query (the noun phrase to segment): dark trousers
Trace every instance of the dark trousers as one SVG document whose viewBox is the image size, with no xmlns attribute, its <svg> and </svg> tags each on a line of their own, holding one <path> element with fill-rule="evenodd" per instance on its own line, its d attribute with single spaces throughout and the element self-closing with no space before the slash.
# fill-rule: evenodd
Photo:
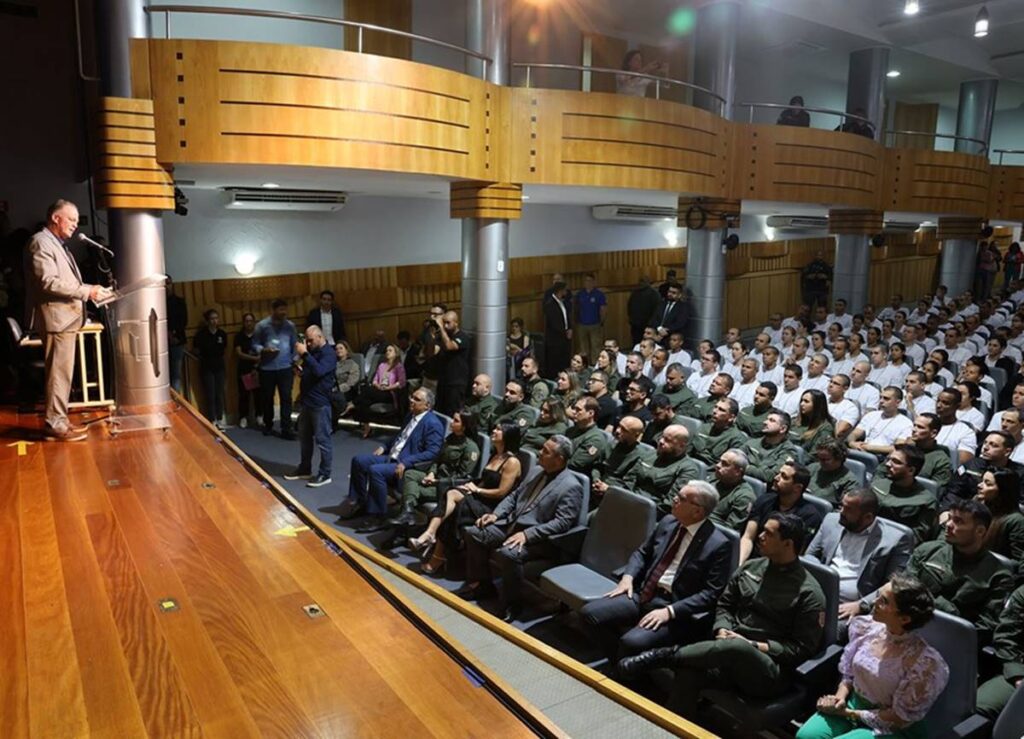
<svg viewBox="0 0 1024 739">
<path fill-rule="evenodd" d="M 777 663 L 743 638 L 702 641 L 677 649 L 674 666 L 675 679 L 668 707 L 683 716 L 693 718 L 696 713 L 699 692 L 706 688 L 724 689 L 743 695 L 759 698 L 773 697 L 783 694 L 789 687 L 788 675 L 784 674 Z"/>
<path fill-rule="evenodd" d="M 268 430 L 273 427 L 274 407 L 274 396 L 276 390 L 279 396 L 280 412 L 280 428 L 282 433 L 288 433 L 291 428 L 293 373 L 291 368 L 277 370 L 260 370 L 260 388 L 262 395 L 263 427 Z"/>
<path fill-rule="evenodd" d="M 571 341 L 563 336 L 551 337 L 545 334 L 544 359 L 541 375 L 547 379 L 556 379 L 559 372 L 568 368 L 571 356 Z"/>
<path fill-rule="evenodd" d="M 387 511 L 387 491 L 389 482 L 396 479 L 395 475 L 396 463 L 386 456 L 367 454 L 359 454 L 352 459 L 350 470 L 349 500 L 363 507 L 369 515 L 384 515 Z"/>
<path fill-rule="evenodd" d="M 301 460 L 298 468 L 306 474 L 312 471 L 312 458 L 314 443 L 320 453 L 319 475 L 325 477 L 331 477 L 333 450 L 331 435 L 332 428 L 331 423 L 332 416 L 331 407 L 329 405 L 315 408 L 303 406 L 300 410 L 298 421 L 298 433 L 301 451 Z"/>
<path fill-rule="evenodd" d="M 224 415 L 225 378 L 225 372 L 223 368 L 212 370 L 202 367 L 201 372 L 202 383 L 204 394 L 204 416 L 212 422 L 217 421 Z"/>
<path fill-rule="evenodd" d="M 243 379 L 243 375 L 238 375 L 236 381 L 238 404 L 238 416 L 240 421 L 243 418 L 249 419 L 251 405 L 255 409 L 256 405 L 254 393 L 258 391 L 253 391 L 246 389 Z"/>
<path fill-rule="evenodd" d="M 639 627 L 639 619 L 649 612 L 669 605 L 669 601 L 659 596 L 641 605 L 635 592 L 631 598 L 621 595 L 611 598 L 600 598 L 586 604 L 580 612 L 580 616 L 586 628 L 590 630 L 609 658 L 620 658 L 637 654 L 650 649 L 684 643 L 687 635 L 689 620 L 684 617 L 673 619 L 655 631 Z"/>
<path fill-rule="evenodd" d="M 518 549 L 501 546 L 508 536 L 518 530 L 514 527 L 509 527 L 492 524 L 483 528 L 472 526 L 465 530 L 466 558 L 466 582 L 482 582 L 490 579 L 489 560 L 490 553 L 495 550 L 502 580 L 502 599 L 505 606 L 516 606 L 521 600 L 521 592 L 524 579 L 524 564 L 531 560 L 550 558 L 554 555 L 551 545 L 546 541 L 531 542 Z"/>
<path fill-rule="evenodd" d="M 647 324 L 632 324 L 631 322 L 630 326 L 631 342 L 631 346 L 634 346 L 640 342 L 643 337 L 643 334 Z M 596 357 L 591 357 L 591 362 L 596 362 Z"/>
<path fill-rule="evenodd" d="M 466 392 L 466 388 L 464 384 L 457 385 L 439 385 L 437 395 L 436 404 L 437 410 L 441 413 L 453 418 L 454 413 L 463 407 Z"/>
</svg>

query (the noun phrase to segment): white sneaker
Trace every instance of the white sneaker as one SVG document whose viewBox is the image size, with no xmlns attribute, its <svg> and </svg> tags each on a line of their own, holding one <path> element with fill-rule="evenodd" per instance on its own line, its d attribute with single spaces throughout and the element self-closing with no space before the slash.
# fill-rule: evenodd
<svg viewBox="0 0 1024 739">
<path fill-rule="evenodd" d="M 240 429 L 244 429 L 248 427 L 248 421 L 246 417 L 241 417 L 239 421 L 238 426 Z"/>
</svg>

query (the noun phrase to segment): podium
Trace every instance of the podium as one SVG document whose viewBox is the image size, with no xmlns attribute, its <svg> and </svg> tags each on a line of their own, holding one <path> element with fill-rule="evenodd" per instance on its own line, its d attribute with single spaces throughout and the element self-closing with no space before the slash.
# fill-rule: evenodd
<svg viewBox="0 0 1024 739">
<path fill-rule="evenodd" d="M 76 410 L 98 408 L 110 408 L 115 405 L 114 400 L 106 395 L 102 346 L 103 325 L 97 322 L 88 322 L 77 332 L 76 351 L 76 361 L 78 384 L 82 394 L 82 400 L 69 402 L 69 409 Z M 90 380 L 90 374 L 94 374 L 95 380 Z M 92 352 L 88 351 L 91 344 Z"/>
</svg>

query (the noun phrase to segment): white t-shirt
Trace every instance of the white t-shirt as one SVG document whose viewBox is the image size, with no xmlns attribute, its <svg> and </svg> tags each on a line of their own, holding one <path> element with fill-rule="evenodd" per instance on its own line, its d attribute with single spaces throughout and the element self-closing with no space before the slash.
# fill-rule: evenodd
<svg viewBox="0 0 1024 739">
<path fill-rule="evenodd" d="M 787 413 L 792 417 L 798 416 L 800 398 L 804 390 L 799 387 L 792 391 L 787 391 L 780 389 L 773 404 L 773 406 Z"/>
<path fill-rule="evenodd" d="M 754 404 L 754 395 L 759 383 L 756 379 L 754 381 L 745 384 L 739 383 L 734 386 L 729 396 L 735 400 L 741 409 Z"/>
<path fill-rule="evenodd" d="M 837 403 L 828 402 L 828 411 L 838 426 L 839 422 L 844 421 L 850 424 L 851 427 L 856 427 L 860 417 L 860 412 L 856 404 L 844 397 L 842 400 Z"/>
<path fill-rule="evenodd" d="M 867 381 L 878 386 L 879 390 L 889 386 L 903 387 L 903 378 L 898 367 L 887 364 L 880 368 L 874 367 L 870 370 Z"/>
<path fill-rule="evenodd" d="M 827 375 L 823 374 L 815 378 L 810 377 L 805 375 L 801 384 L 804 391 L 815 389 L 825 392 L 829 383 L 830 379 Z"/>
<path fill-rule="evenodd" d="M 708 393 L 711 384 L 718 372 L 713 372 L 703 375 L 698 372 L 693 372 L 685 383 L 698 398 L 705 397 Z"/>
<path fill-rule="evenodd" d="M 866 382 L 858 388 L 851 385 L 846 392 L 846 398 L 854 401 L 858 403 L 861 409 L 862 413 L 877 409 L 880 397 L 880 393 L 878 389 Z"/>
<path fill-rule="evenodd" d="M 885 418 L 881 411 L 873 411 L 866 414 L 856 426 L 865 432 L 864 441 L 870 445 L 893 446 L 898 439 L 908 438 L 911 434 L 913 425 L 909 418 L 898 413 L 889 418 Z"/>
<path fill-rule="evenodd" d="M 942 426 L 937 436 L 936 442 L 954 451 L 967 452 L 973 457 L 977 449 L 977 439 L 976 434 L 970 426 L 958 420 L 952 424 Z"/>
<path fill-rule="evenodd" d="M 913 400 L 915 416 L 924 413 L 935 413 L 935 400 L 926 394 L 923 394 Z M 907 397 L 905 392 L 904 398 L 901 402 L 899 407 L 904 410 L 908 410 L 906 399 Z"/>
<path fill-rule="evenodd" d="M 966 423 L 976 431 L 980 431 L 984 429 L 985 425 L 985 417 L 978 409 L 971 407 L 966 409 L 957 410 L 956 415 L 959 421 Z"/>
<path fill-rule="evenodd" d="M 757 378 L 759 382 L 772 381 L 777 387 L 781 387 L 784 379 L 784 369 L 780 364 L 776 364 L 776 366 L 770 370 L 761 369 L 758 373 Z"/>
</svg>

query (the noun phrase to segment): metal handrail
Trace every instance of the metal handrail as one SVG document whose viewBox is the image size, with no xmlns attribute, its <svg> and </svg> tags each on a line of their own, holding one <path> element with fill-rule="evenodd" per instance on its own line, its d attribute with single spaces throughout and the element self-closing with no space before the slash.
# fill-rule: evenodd
<svg viewBox="0 0 1024 739">
<path fill-rule="evenodd" d="M 791 104 L 765 103 L 740 102 L 734 104 L 734 107 L 746 107 L 750 109 L 749 123 L 753 123 L 754 110 L 758 108 L 779 109 L 797 109 L 817 113 L 833 115 L 846 119 L 856 120 L 873 126 L 873 124 L 869 119 L 839 110 L 802 106 L 796 106 Z"/>
<path fill-rule="evenodd" d="M 262 10 L 213 6 L 167 5 L 151 5 L 145 8 L 146 13 L 165 13 L 165 38 L 170 38 L 170 14 L 176 12 L 197 14 L 230 15 L 302 21 L 353 28 L 357 28 L 357 52 L 363 53 L 363 31 L 380 32 L 405 38 L 458 52 L 482 62 L 482 76 L 486 76 L 487 65 L 492 62 L 491 57 L 455 44 L 408 32 L 376 25 L 322 16 L 283 11 Z"/>
<path fill-rule="evenodd" d="M 991 153 L 999 155 L 998 164 L 1002 165 L 1003 161 L 1003 154 L 1020 155 L 1024 155 L 1024 149 L 994 149 Z"/>
<path fill-rule="evenodd" d="M 901 130 L 887 130 L 883 132 L 885 136 L 893 136 L 898 135 L 930 137 L 948 139 L 959 141 L 966 141 L 980 145 L 980 149 L 978 155 L 987 153 L 988 149 L 988 144 L 983 140 L 970 137 L 948 134 L 944 134 L 932 132 Z"/>
<path fill-rule="evenodd" d="M 655 99 L 660 99 L 660 88 L 661 84 L 680 86 L 709 96 L 717 100 L 724 106 L 727 102 L 724 97 L 704 87 L 680 80 L 656 75 L 612 68 L 552 63 L 532 63 L 514 62 L 510 66 L 526 70 L 525 83 L 526 88 L 531 86 L 531 69 L 555 69 L 576 71 L 588 73 L 592 72 L 613 74 L 648 79 L 655 82 Z"/>
</svg>

